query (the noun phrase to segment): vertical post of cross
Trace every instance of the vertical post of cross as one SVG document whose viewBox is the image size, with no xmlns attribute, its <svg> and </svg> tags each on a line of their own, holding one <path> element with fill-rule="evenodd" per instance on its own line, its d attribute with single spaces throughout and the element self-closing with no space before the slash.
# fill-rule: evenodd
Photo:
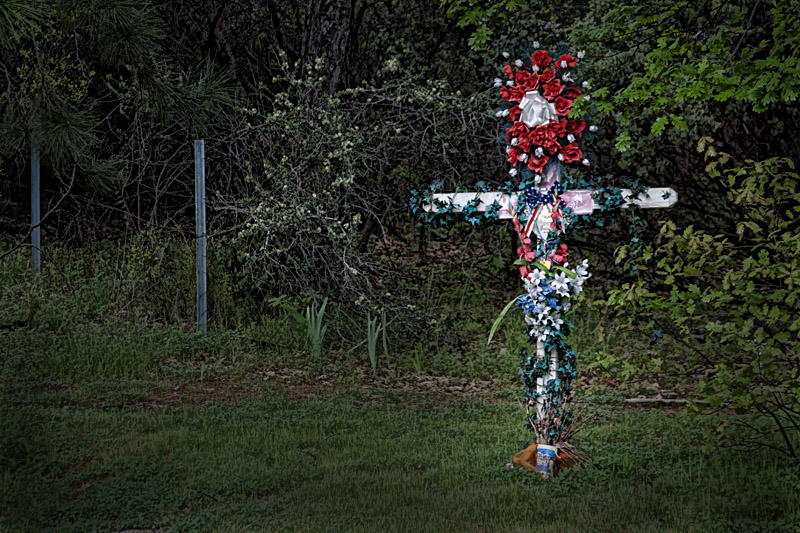
<svg viewBox="0 0 800 533">
<path fill-rule="evenodd" d="M 40 198 L 40 156 L 39 149 L 36 143 L 33 143 L 31 149 L 31 227 L 32 225 L 31 238 L 32 260 L 33 274 L 35 279 L 40 279 L 41 259 Z"/>
<path fill-rule="evenodd" d="M 195 140 L 195 192 L 196 216 L 197 262 L 197 293 L 196 300 L 198 329 L 205 332 L 207 328 L 207 272 L 206 265 L 207 247 L 205 201 L 205 163 L 204 140 Z"/>
</svg>

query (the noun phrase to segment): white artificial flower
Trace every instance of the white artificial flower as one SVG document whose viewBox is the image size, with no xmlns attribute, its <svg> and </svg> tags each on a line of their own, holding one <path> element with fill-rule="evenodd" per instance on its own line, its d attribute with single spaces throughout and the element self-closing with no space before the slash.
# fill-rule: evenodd
<svg viewBox="0 0 800 533">
<path fill-rule="evenodd" d="M 564 73 L 562 77 L 563 81 L 568 82 L 568 81 L 572 81 L 571 73 Z"/>
<path fill-rule="evenodd" d="M 518 160 L 524 163 L 525 162 L 528 160 L 528 154 L 526 153 L 522 153 L 518 158 Z"/>
<path fill-rule="evenodd" d="M 510 55 L 509 53 L 504 51 L 505 52 L 502 52 L 503 57 L 507 59 L 511 56 Z"/>
<path fill-rule="evenodd" d="M 563 161 L 564 159 L 564 155 L 561 153 L 559 153 L 557 157 L 558 157 L 559 161 Z"/>
<path fill-rule="evenodd" d="M 599 128 L 595 125 L 590 125 L 589 127 L 589 131 L 592 132 L 596 132 L 598 129 Z"/>
<path fill-rule="evenodd" d="M 586 95 L 585 93 L 584 98 L 586 101 L 590 101 L 591 99 L 591 95 L 587 94 Z"/>
<path fill-rule="evenodd" d="M 562 60 L 564 61 L 561 61 L 561 68 L 566 69 L 568 65 L 566 60 Z"/>
<path fill-rule="evenodd" d="M 583 165 L 588 166 L 590 165 L 590 161 L 586 158 L 581 161 Z"/>
<path fill-rule="evenodd" d="M 538 72 L 540 70 L 538 65 L 535 65 L 535 63 L 532 67 L 533 72 Z"/>
<path fill-rule="evenodd" d="M 499 118 L 503 116 L 503 110 L 500 110 L 495 113 L 495 116 Z"/>
<path fill-rule="evenodd" d="M 543 148 L 541 147 L 537 147 L 534 153 L 536 153 L 535 154 L 537 158 L 541 158 L 544 154 Z"/>
<path fill-rule="evenodd" d="M 585 56 L 585 51 L 582 50 L 577 52 L 577 58 L 579 59 L 583 59 Z"/>
<path fill-rule="evenodd" d="M 532 44 L 535 49 L 538 49 L 540 47 L 540 43 L 537 41 L 533 41 L 533 43 Z"/>
<path fill-rule="evenodd" d="M 528 279 L 533 283 L 538 286 L 540 282 L 546 278 L 546 274 L 541 270 L 537 268 L 532 272 L 528 274 Z"/>
<path fill-rule="evenodd" d="M 541 174 L 536 174 L 535 177 L 535 184 L 539 184 L 542 180 L 543 178 Z"/>
<path fill-rule="evenodd" d="M 509 172 L 509 174 L 513 177 L 515 177 L 517 174 L 517 170 L 516 168 L 512 168 Z"/>
<path fill-rule="evenodd" d="M 515 84 L 513 80 L 508 80 L 506 83 L 507 86 L 514 86 L 514 84 Z"/>
<path fill-rule="evenodd" d="M 518 144 L 518 137 L 517 139 L 516 137 L 511 139 L 511 143 L 509 143 L 513 146 L 517 146 Z"/>
<path fill-rule="evenodd" d="M 565 313 L 569 311 L 571 307 L 571 303 L 569 300 L 562 305 L 562 311 Z"/>
<path fill-rule="evenodd" d="M 560 330 L 561 325 L 563 325 L 564 321 L 560 318 L 557 317 L 553 318 L 551 316 L 553 326 L 554 326 L 556 330 Z"/>
<path fill-rule="evenodd" d="M 572 134 L 568 134 L 567 136 L 567 140 L 570 144 L 571 143 L 575 141 L 575 136 Z"/>
<path fill-rule="evenodd" d="M 564 272 L 560 272 L 555 275 L 553 280 L 550 285 L 557 294 L 561 296 L 568 296 L 569 292 L 569 279 Z"/>
<path fill-rule="evenodd" d="M 506 149 L 506 153 L 510 153 L 510 152 L 512 148 L 511 146 L 507 146 Z"/>
<path fill-rule="evenodd" d="M 494 87 L 501 87 L 503 83 L 501 79 L 499 78 L 495 78 L 493 82 Z"/>
<path fill-rule="evenodd" d="M 588 81 L 583 81 L 582 84 L 581 84 L 584 89 L 588 89 L 590 84 L 589 83 Z"/>
<path fill-rule="evenodd" d="M 520 59 L 516 59 L 514 63 L 516 67 L 521 68 L 522 68 L 523 64 L 523 63 Z"/>
<path fill-rule="evenodd" d="M 510 112 L 510 110 L 509 109 L 505 109 L 502 113 L 502 116 L 505 117 L 509 116 Z"/>
<path fill-rule="evenodd" d="M 584 259 L 581 264 L 576 267 L 575 271 L 578 277 L 583 278 L 587 278 L 592 276 L 588 272 L 588 259 Z"/>
</svg>

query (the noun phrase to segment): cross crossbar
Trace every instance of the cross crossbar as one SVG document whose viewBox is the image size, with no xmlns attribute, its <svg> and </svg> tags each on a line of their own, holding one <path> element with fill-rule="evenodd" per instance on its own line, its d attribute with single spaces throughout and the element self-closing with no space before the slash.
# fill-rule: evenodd
<svg viewBox="0 0 800 533">
<path fill-rule="evenodd" d="M 461 212 L 465 206 L 476 199 L 481 200 L 475 207 L 477 211 L 485 211 L 496 202 L 499 204 L 498 219 L 512 219 L 514 210 L 517 205 L 517 193 L 487 192 L 461 192 L 459 193 L 439 193 L 432 195 L 433 203 L 422 206 L 425 211 L 436 210 L 435 201 L 453 204 L 453 212 Z M 623 201 L 622 208 L 627 208 L 633 205 L 643 208 L 667 208 L 676 204 L 678 200 L 677 192 L 671 188 L 651 188 L 644 192 L 640 192 L 637 196 L 630 189 L 619 189 Z M 595 209 L 599 209 L 593 198 L 595 191 L 587 190 L 568 190 L 561 195 L 567 207 L 571 208 L 573 214 L 589 214 Z"/>
</svg>

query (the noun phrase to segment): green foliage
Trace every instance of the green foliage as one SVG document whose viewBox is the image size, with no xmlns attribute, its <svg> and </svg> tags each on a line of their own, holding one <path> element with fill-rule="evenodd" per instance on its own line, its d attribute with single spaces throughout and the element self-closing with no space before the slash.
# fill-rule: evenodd
<svg viewBox="0 0 800 533">
<path fill-rule="evenodd" d="M 310 347 L 310 356 L 318 363 L 322 362 L 323 348 L 323 342 L 328 324 L 323 324 L 325 309 L 329 298 L 326 297 L 318 311 L 315 307 L 307 306 L 305 313 L 305 322 L 307 327 L 306 334 Z"/>
<path fill-rule="evenodd" d="M 369 357 L 373 373 L 373 375 L 377 375 L 377 365 L 378 361 L 377 350 L 377 346 L 378 336 L 383 332 L 384 355 L 388 357 L 387 343 L 386 339 L 385 330 L 386 323 L 385 318 L 385 310 L 382 314 L 381 317 L 376 316 L 373 318 L 368 310 L 367 319 L 367 325 L 368 349 Z M 379 317 L 382 321 L 381 324 L 378 324 Z"/>
<path fill-rule="evenodd" d="M 783 436 L 784 451 L 797 460 L 799 451 L 794 447 L 791 435 L 800 431 L 800 318 L 800 234 L 797 223 L 800 213 L 800 181 L 791 160 L 775 158 L 760 162 L 748 161 L 739 164 L 728 154 L 718 153 L 707 138 L 698 145 L 708 160 L 707 171 L 710 181 L 717 181 L 728 189 L 729 231 L 713 235 L 691 226 L 681 229 L 671 222 L 665 223 L 655 245 L 647 248 L 645 255 L 651 274 L 610 292 L 609 301 L 630 313 L 627 324 L 647 316 L 655 327 L 671 333 L 694 350 L 694 355 L 682 361 L 674 361 L 672 371 L 702 375 L 699 385 L 701 397 L 714 408 L 732 408 L 739 412 L 759 412 L 768 415 L 775 424 L 770 431 Z"/>
<path fill-rule="evenodd" d="M 651 129 L 654 134 L 662 134 L 668 124 L 677 129 L 687 129 L 687 105 L 696 106 L 712 102 L 740 101 L 757 111 L 764 111 L 776 104 L 792 104 L 800 93 L 800 71 L 796 52 L 798 45 L 799 4 L 795 0 L 766 3 L 755 0 L 735 4 L 721 0 L 690 2 L 679 0 L 660 0 L 654 3 L 605 2 L 596 7 L 597 18 L 583 21 L 576 36 L 581 43 L 605 42 L 616 48 L 636 47 L 636 54 L 627 54 L 620 68 L 627 63 L 629 83 L 616 92 L 613 102 L 623 125 L 631 120 L 644 108 L 655 111 Z"/>
<path fill-rule="evenodd" d="M 478 3 L 473 0 L 440 0 L 440 4 L 447 9 L 447 16 L 456 18 L 458 27 L 474 28 L 468 40 L 469 46 L 475 50 L 485 47 L 493 36 L 492 24 L 501 24 L 510 18 L 517 16 L 528 6 L 524 0 L 503 0 L 486 3 Z"/>
</svg>

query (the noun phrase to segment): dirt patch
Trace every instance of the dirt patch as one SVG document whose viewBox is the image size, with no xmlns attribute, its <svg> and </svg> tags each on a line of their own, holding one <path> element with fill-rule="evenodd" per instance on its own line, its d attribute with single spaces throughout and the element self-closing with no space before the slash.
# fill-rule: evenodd
<svg viewBox="0 0 800 533">
<path fill-rule="evenodd" d="M 295 400 L 304 400 L 325 398 L 346 391 L 360 391 L 365 402 L 372 403 L 395 402 L 407 407 L 432 404 L 446 406 L 469 400 L 497 401 L 496 396 L 499 389 L 493 382 L 484 380 L 469 380 L 443 376 L 414 374 L 386 373 L 375 376 L 361 368 L 348 375 L 329 372 L 319 374 L 307 369 L 284 368 L 254 372 L 242 378 L 196 383 L 161 389 L 149 397 L 138 402 L 139 406 L 146 408 L 178 408 L 188 406 L 201 406 L 211 403 L 238 403 L 247 399 L 267 395 L 284 395 Z"/>
</svg>

